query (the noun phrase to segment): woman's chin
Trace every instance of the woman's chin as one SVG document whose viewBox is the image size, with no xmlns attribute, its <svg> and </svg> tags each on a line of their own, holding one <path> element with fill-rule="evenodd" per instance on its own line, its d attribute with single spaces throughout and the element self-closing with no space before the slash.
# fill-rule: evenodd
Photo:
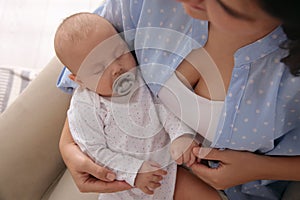
<svg viewBox="0 0 300 200">
<path fill-rule="evenodd" d="M 204 11 L 199 10 L 187 5 L 182 4 L 184 5 L 183 6 L 185 10 L 186 14 L 187 14 L 192 17 L 200 20 L 208 20 L 207 15 L 208 14 Z"/>
</svg>

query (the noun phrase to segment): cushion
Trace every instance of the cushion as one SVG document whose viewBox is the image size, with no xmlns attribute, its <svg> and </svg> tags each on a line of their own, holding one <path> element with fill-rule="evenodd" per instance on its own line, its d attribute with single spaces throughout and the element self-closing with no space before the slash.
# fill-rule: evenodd
<svg viewBox="0 0 300 200">
<path fill-rule="evenodd" d="M 66 114 L 71 96 L 60 91 L 55 84 L 62 67 L 61 63 L 54 57 L 49 64 L 43 68 L 38 75 L 14 101 L 0 115 L 0 200 L 12 199 L 33 200 L 40 199 L 52 183 L 65 167 L 60 155 L 58 145 L 64 123 L 66 118 Z"/>
<path fill-rule="evenodd" d="M 0 66 L 0 113 L 2 113 L 16 98 L 26 87 L 37 75 L 39 73 L 35 70 L 30 69 L 26 69 L 18 67 Z"/>
</svg>

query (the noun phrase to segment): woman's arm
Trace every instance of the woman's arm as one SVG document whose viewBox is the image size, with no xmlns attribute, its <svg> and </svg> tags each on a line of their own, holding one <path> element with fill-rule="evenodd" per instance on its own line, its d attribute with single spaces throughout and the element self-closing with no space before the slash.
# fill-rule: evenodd
<svg viewBox="0 0 300 200">
<path fill-rule="evenodd" d="M 217 189 L 224 189 L 251 181 L 258 180 L 300 180 L 300 156 L 285 157 L 281 156 L 272 156 L 258 155 L 254 153 L 230 150 L 221 150 L 196 147 L 193 151 L 195 155 L 200 159 L 219 160 L 220 164 L 218 168 L 210 168 L 203 164 L 199 163 L 196 163 L 190 167 L 196 175 L 210 185 Z"/>
<path fill-rule="evenodd" d="M 61 135 L 59 146 L 63 159 L 69 170 L 77 186 L 81 192 L 87 192 L 110 193 L 120 191 L 127 190 L 131 188 L 131 186 L 124 182 L 120 181 L 111 181 L 115 179 L 115 174 L 109 170 L 96 164 L 87 156 L 82 152 L 74 141 L 69 130 L 68 120 L 67 118 Z"/>
</svg>

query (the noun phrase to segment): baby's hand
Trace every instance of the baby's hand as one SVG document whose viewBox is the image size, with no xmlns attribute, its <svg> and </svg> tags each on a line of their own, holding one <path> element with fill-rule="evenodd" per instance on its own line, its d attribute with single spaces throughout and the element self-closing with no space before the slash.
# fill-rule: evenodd
<svg viewBox="0 0 300 200">
<path fill-rule="evenodd" d="M 149 161 L 145 161 L 142 165 L 139 171 L 135 181 L 135 186 L 143 191 L 144 193 L 149 194 L 153 194 L 155 189 L 161 186 L 160 181 L 164 178 L 162 177 L 168 173 L 164 170 L 160 168 L 162 167 L 158 164 L 154 162 Z"/>
<path fill-rule="evenodd" d="M 170 153 L 172 157 L 176 162 L 176 163 L 180 165 L 184 163 L 188 167 L 189 167 L 195 162 L 196 158 L 194 154 L 192 152 L 193 147 L 198 146 L 198 145 L 193 139 L 191 135 L 184 135 L 179 137 L 173 141 L 170 147 Z"/>
</svg>

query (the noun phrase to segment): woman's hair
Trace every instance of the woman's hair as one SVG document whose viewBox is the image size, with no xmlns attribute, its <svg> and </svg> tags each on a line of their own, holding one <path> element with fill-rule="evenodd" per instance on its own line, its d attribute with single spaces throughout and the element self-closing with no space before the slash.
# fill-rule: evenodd
<svg viewBox="0 0 300 200">
<path fill-rule="evenodd" d="M 263 9 L 265 10 L 273 16 L 281 20 L 283 29 L 289 39 L 281 45 L 281 48 L 289 50 L 289 55 L 282 59 L 281 61 L 286 64 L 289 68 L 291 73 L 295 76 L 300 76 L 300 40 L 299 42 L 300 36 L 300 21 L 299 23 L 300 15 L 300 7 L 299 0 L 259 0 Z"/>
</svg>

